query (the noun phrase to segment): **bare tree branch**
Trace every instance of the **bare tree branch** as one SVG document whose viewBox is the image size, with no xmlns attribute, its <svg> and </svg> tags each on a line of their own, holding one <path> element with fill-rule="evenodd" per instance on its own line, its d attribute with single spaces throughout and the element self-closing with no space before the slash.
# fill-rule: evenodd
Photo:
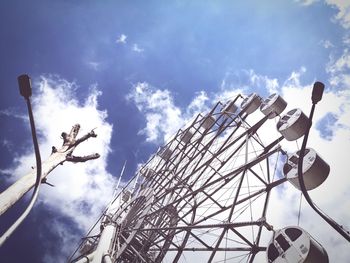
<svg viewBox="0 0 350 263">
<path fill-rule="evenodd" d="M 66 161 L 77 163 L 78 162 L 86 162 L 86 161 L 99 158 L 101 156 L 97 153 L 93 154 L 85 156 L 76 156 L 70 155 L 66 156 Z"/>
<path fill-rule="evenodd" d="M 72 128 L 69 134 L 62 132 L 63 145 L 58 150 L 54 145 L 52 148 L 51 154 L 47 160 L 42 163 L 42 171 L 41 178 L 42 182 L 46 183 L 46 178 L 51 171 L 55 169 L 58 165 L 62 164 L 66 161 L 77 163 L 80 162 L 87 162 L 85 161 L 96 159 L 101 156 L 97 153 L 85 156 L 76 156 L 72 155 L 73 151 L 75 150 L 76 146 L 85 141 L 91 137 L 98 137 L 93 130 L 80 138 L 76 139 L 77 136 L 80 129 L 80 124 L 75 124 Z M 35 179 L 36 169 L 34 166 L 31 171 L 27 174 L 19 179 L 4 191 L 0 193 L 0 215 L 6 211 L 15 203 L 25 195 L 35 184 Z"/>
<path fill-rule="evenodd" d="M 64 132 L 61 135 L 64 141 L 63 145 L 66 146 L 72 146 L 75 142 L 76 137 L 80 129 L 80 125 L 79 124 L 75 124 L 72 128 L 69 134 L 68 134 Z"/>
<path fill-rule="evenodd" d="M 85 135 L 75 141 L 73 145 L 76 146 L 80 144 L 82 142 L 90 138 L 91 137 L 97 137 L 97 135 L 94 131 L 93 129 L 92 131 L 91 131 Z"/>
</svg>

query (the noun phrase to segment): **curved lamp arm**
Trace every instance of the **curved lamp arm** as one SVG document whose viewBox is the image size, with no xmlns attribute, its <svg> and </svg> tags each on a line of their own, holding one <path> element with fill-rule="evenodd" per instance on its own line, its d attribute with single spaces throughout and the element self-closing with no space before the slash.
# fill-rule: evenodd
<svg viewBox="0 0 350 263">
<path fill-rule="evenodd" d="M 302 174 L 302 169 L 306 146 L 309 134 L 310 129 L 312 125 L 312 120 L 316 104 L 321 100 L 324 88 L 324 84 L 320 82 L 315 82 L 313 87 L 312 98 L 312 106 L 311 111 L 309 117 L 310 123 L 309 121 L 309 126 L 304 136 L 302 144 L 299 155 L 298 166 L 298 178 L 300 187 L 303 194 L 305 198 L 308 203 L 313 209 L 315 211 L 331 226 L 349 242 L 350 242 L 350 233 L 344 230 L 341 225 L 336 222 L 330 217 L 320 210 L 313 202 L 306 189 L 305 183 Z"/>
<path fill-rule="evenodd" d="M 31 210 L 34 204 L 37 199 L 41 182 L 41 172 L 42 174 L 41 159 L 40 152 L 37 139 L 34 119 L 30 99 L 32 92 L 30 79 L 28 75 L 22 75 L 18 77 L 18 81 L 20 90 L 20 94 L 25 98 L 27 105 L 30 123 L 33 142 L 35 152 L 36 162 L 36 180 L 34 190 L 30 202 L 25 210 L 0 238 L 0 247 L 6 241 L 17 228 L 24 220 L 27 216 Z"/>
</svg>

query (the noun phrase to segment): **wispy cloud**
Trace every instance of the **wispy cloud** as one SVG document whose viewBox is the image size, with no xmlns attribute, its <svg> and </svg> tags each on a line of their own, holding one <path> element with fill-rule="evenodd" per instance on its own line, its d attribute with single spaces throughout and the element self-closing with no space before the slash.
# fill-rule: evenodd
<svg viewBox="0 0 350 263">
<path fill-rule="evenodd" d="M 339 12 L 333 17 L 333 21 L 335 22 L 339 22 L 344 28 L 349 29 L 350 27 L 350 3 L 349 1 L 339 0 L 325 0 L 326 4 L 327 4 L 331 6 Z M 315 3 L 320 1 L 318 0 L 293 0 L 303 6 L 310 6 Z"/>
<path fill-rule="evenodd" d="M 94 61 L 90 61 L 86 63 L 88 64 L 87 65 L 92 69 L 96 71 L 100 70 L 101 64 L 102 63 Z"/>
<path fill-rule="evenodd" d="M 139 46 L 139 44 L 135 43 L 131 45 L 131 42 L 130 45 L 127 43 L 127 37 L 128 39 L 127 35 L 123 34 L 122 34 L 117 38 L 116 43 L 118 44 L 122 44 L 127 46 L 131 48 L 131 50 L 137 53 L 141 53 L 144 52 L 144 49 Z"/>
<path fill-rule="evenodd" d="M 350 3 L 349 1 L 337 0 L 326 0 L 326 3 L 338 10 L 338 12 L 336 16 L 334 18 L 335 21 L 339 21 L 339 22 L 344 28 L 349 29 L 350 27 Z"/>
<path fill-rule="evenodd" d="M 333 74 L 340 73 L 338 72 L 343 72 L 350 69 L 350 53 L 348 49 L 344 49 L 343 53 L 339 58 L 331 60 L 331 61 L 327 67 L 327 72 Z"/>
<path fill-rule="evenodd" d="M 127 100 L 134 102 L 138 109 L 145 114 L 147 123 L 145 128 L 140 133 L 146 135 L 146 140 L 152 142 L 158 142 L 163 140 L 163 135 L 167 138 L 173 134 L 183 123 L 181 116 L 181 110 L 175 106 L 171 94 L 168 90 L 162 90 L 154 88 L 147 83 L 143 82 L 144 83 L 137 83 L 132 90 L 127 96 Z"/>
<path fill-rule="evenodd" d="M 47 241 L 42 243 L 42 249 L 46 252 L 42 254 L 43 262 L 67 262 L 67 256 L 72 254 L 75 247 L 77 243 L 77 238 L 75 232 L 70 228 L 68 232 L 67 220 L 62 220 L 62 217 L 58 217 L 52 218 L 50 220 L 42 222 L 39 235 L 41 236 L 41 239 Z M 55 243 L 47 242 L 48 233 L 56 239 Z"/>
<path fill-rule="evenodd" d="M 186 115 L 190 117 L 209 110 L 208 104 L 209 100 L 209 98 L 206 92 L 204 91 L 199 91 L 201 92 L 197 92 L 195 97 L 190 103 L 187 108 L 186 113 Z"/>
<path fill-rule="evenodd" d="M 330 48 L 334 47 L 334 44 L 329 40 L 321 40 L 320 42 L 320 46 L 321 45 L 325 48 L 327 49 Z"/>
<path fill-rule="evenodd" d="M 28 118 L 28 117 L 24 115 L 19 113 L 15 108 L 10 108 L 6 109 L 0 110 L 0 117 L 1 115 L 9 117 L 14 117 L 20 119 L 27 120 Z"/>
<path fill-rule="evenodd" d="M 350 45 L 350 35 L 348 34 L 344 36 L 343 39 L 343 43 L 347 46 L 349 47 Z"/>
<path fill-rule="evenodd" d="M 127 43 L 126 39 L 127 41 L 127 36 L 124 34 L 122 34 L 117 38 L 116 43 L 125 44 Z"/>
<path fill-rule="evenodd" d="M 12 151 L 14 147 L 14 143 L 13 142 L 6 139 L 2 139 L 0 142 L 0 144 L 4 146 L 6 148 L 8 149 L 6 150 Z"/>
<path fill-rule="evenodd" d="M 132 49 L 134 51 L 138 53 L 140 53 L 144 52 L 144 49 L 141 48 L 137 45 L 139 44 L 133 44 Z"/>
<path fill-rule="evenodd" d="M 284 87 L 290 89 L 292 89 L 296 87 L 302 87 L 300 80 L 300 78 L 306 71 L 306 69 L 303 65 L 299 70 L 293 71 L 290 74 L 288 78 L 284 81 L 283 86 Z"/>
<path fill-rule="evenodd" d="M 304 6 L 309 6 L 319 1 L 320 0 L 296 0 L 294 1 Z"/>
<path fill-rule="evenodd" d="M 260 91 L 272 93 L 276 92 L 279 85 L 278 79 L 274 78 L 270 78 L 266 76 L 257 74 L 253 69 L 246 70 L 242 69 L 244 70 L 234 71 L 230 70 L 226 72 L 224 77 L 221 83 L 220 90 L 221 88 L 220 96 L 217 96 L 217 99 L 220 99 L 220 97 L 228 97 L 228 95 L 223 95 L 231 90 L 234 91 L 238 91 L 241 93 L 251 92 L 253 91 L 257 92 Z"/>
<path fill-rule="evenodd" d="M 340 89 L 347 89 L 350 85 L 350 53 L 348 49 L 344 49 L 342 53 L 339 57 L 336 57 L 332 56 L 326 68 L 327 73 L 330 75 L 329 83 L 335 88 Z"/>
<path fill-rule="evenodd" d="M 182 111 L 179 107 L 174 104 L 173 94 L 169 90 L 165 89 L 164 90 L 153 87 L 149 84 L 144 82 L 142 83 L 137 83 L 126 97 L 130 101 L 134 103 L 140 112 L 144 113 L 146 120 L 146 127 L 139 132 L 146 136 L 146 142 L 162 143 L 169 138 L 195 115 L 208 109 L 207 103 L 209 99 L 204 91 L 198 92 L 189 105 L 186 110 Z"/>
</svg>

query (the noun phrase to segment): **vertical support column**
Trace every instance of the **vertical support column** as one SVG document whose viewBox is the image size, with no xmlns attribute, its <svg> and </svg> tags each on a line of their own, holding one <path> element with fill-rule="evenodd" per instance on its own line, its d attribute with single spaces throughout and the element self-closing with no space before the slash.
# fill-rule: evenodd
<svg viewBox="0 0 350 263">
<path fill-rule="evenodd" d="M 94 253 L 94 256 L 91 262 L 94 263 L 101 263 L 108 262 L 108 259 L 107 261 L 103 260 L 109 258 L 110 248 L 112 247 L 112 243 L 114 238 L 115 231 L 116 229 L 115 224 L 111 223 L 108 223 L 104 228 L 101 234 L 101 236 L 97 247 Z"/>
</svg>

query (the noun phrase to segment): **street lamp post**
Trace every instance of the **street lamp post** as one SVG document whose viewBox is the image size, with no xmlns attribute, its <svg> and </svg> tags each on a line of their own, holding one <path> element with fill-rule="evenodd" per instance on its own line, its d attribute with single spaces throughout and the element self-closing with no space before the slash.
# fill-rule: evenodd
<svg viewBox="0 0 350 263">
<path fill-rule="evenodd" d="M 52 151 L 48 159 L 43 162 L 41 160 L 39 148 L 36 135 L 34 119 L 30 99 L 32 93 L 30 77 L 27 75 L 22 75 L 18 77 L 20 93 L 25 99 L 27 104 L 30 123 L 36 159 L 36 167 L 27 174 L 20 178 L 0 194 L 0 216 L 4 213 L 22 198 L 30 189 L 34 188 L 34 190 L 29 204 L 26 209 L 7 231 L 0 237 L 0 246 L 4 243 L 27 216 L 31 210 L 38 196 L 40 184 L 45 182 L 49 173 L 57 167 L 65 162 L 79 163 L 99 158 L 101 156 L 97 153 L 83 156 L 75 156 L 73 153 L 77 146 L 90 138 L 98 137 L 94 130 L 77 139 L 80 128 L 80 124 L 75 124 L 69 133 L 62 132 L 63 145 L 58 148 L 52 145 Z"/>
<path fill-rule="evenodd" d="M 324 89 L 324 84 L 320 82 L 315 82 L 312 93 L 312 105 L 309 117 L 310 123 L 309 121 L 309 126 L 304 136 L 302 144 L 299 155 L 298 164 L 298 177 L 300 188 L 308 203 L 313 209 L 315 211 L 331 226 L 348 241 L 350 242 L 350 233 L 344 230 L 342 226 L 341 226 L 330 217 L 320 210 L 315 204 L 312 200 L 307 191 L 303 177 L 302 170 L 304 156 L 309 133 L 310 129 L 312 125 L 312 120 L 315 108 L 317 103 L 321 101 Z"/>
<path fill-rule="evenodd" d="M 28 215 L 34 205 L 34 204 L 37 199 L 41 182 L 42 166 L 40 152 L 36 132 L 34 119 L 31 105 L 30 98 L 32 94 L 31 81 L 28 75 L 25 74 L 18 77 L 18 82 L 21 95 L 25 98 L 27 105 L 30 123 L 33 142 L 35 152 L 36 162 L 36 179 L 33 193 L 30 202 L 25 210 L 21 215 L 11 226 L 0 238 L 0 247 L 4 243 Z M 12 193 L 15 194 L 17 193 Z"/>
</svg>

